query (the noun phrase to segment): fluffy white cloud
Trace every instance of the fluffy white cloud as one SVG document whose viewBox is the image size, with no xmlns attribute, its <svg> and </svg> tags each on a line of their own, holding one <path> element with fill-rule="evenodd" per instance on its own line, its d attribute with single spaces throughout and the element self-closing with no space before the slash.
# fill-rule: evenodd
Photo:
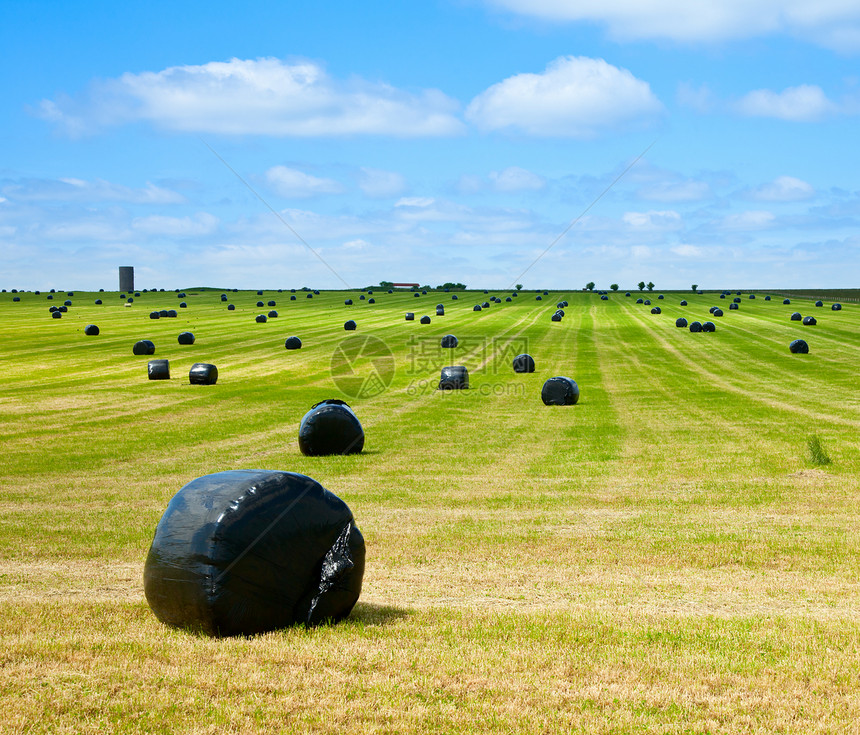
<svg viewBox="0 0 860 735">
<path fill-rule="evenodd" d="M 774 214 L 768 211 L 757 210 L 753 211 L 747 211 L 727 216 L 720 221 L 719 228 L 727 230 L 744 231 L 765 229 L 771 226 L 775 220 Z"/>
<path fill-rule="evenodd" d="M 271 168 L 265 173 L 268 184 L 283 197 L 292 198 L 306 198 L 319 195 L 340 193 L 344 190 L 342 185 L 335 180 L 316 177 L 298 170 L 279 165 Z"/>
<path fill-rule="evenodd" d="M 735 104 L 735 109 L 743 115 L 761 117 L 770 117 L 788 121 L 803 122 L 816 121 L 838 112 L 838 106 L 829 100 L 821 88 L 815 85 L 799 85 L 801 86 L 787 88 L 780 93 L 765 89 L 751 91 Z"/>
<path fill-rule="evenodd" d="M 466 111 L 466 118 L 482 130 L 512 130 L 538 136 L 593 138 L 608 130 L 652 121 L 663 109 L 647 83 L 635 77 L 627 70 L 618 68 L 601 59 L 581 57 L 560 57 L 549 64 L 542 74 L 522 73 L 508 78 L 492 86 L 473 99 Z"/>
<path fill-rule="evenodd" d="M 524 15 L 551 21 L 600 23 L 606 26 L 611 36 L 621 39 L 669 39 L 682 42 L 715 41 L 781 33 L 808 39 L 827 46 L 844 50 L 860 49 L 860 5 L 849 0 L 770 0 L 700 0 L 696 3 L 685 0 L 655 0 L 645 3 L 640 0 L 486 0 L 488 4 Z"/>
<path fill-rule="evenodd" d="M 133 204 L 181 204 L 187 200 L 179 193 L 148 183 L 142 188 L 133 188 L 100 179 L 90 181 L 74 178 L 61 178 L 59 179 L 29 179 L 6 183 L 0 189 L 8 197 L 17 201 L 109 202 L 117 202 Z"/>
<path fill-rule="evenodd" d="M 807 200 L 815 197 L 815 190 L 809 183 L 791 176 L 780 176 L 773 181 L 756 188 L 749 190 L 746 194 L 747 198 L 758 201 L 790 202 Z"/>
<path fill-rule="evenodd" d="M 220 219 L 210 214 L 202 212 L 193 216 L 173 217 L 158 215 L 134 218 L 131 224 L 133 229 L 137 232 L 151 236 L 191 237 L 211 234 L 217 230 Z"/>
<path fill-rule="evenodd" d="M 496 190 L 502 192 L 513 192 L 529 190 L 538 190 L 542 189 L 546 186 L 546 182 L 544 178 L 534 173 L 520 167 L 512 166 L 498 172 L 490 172 L 489 178 Z"/>
<path fill-rule="evenodd" d="M 330 78 L 319 65 L 310 61 L 287 62 L 272 58 L 245 60 L 235 58 L 230 61 L 171 67 L 157 72 L 127 73 L 115 79 L 95 83 L 80 100 L 67 97 L 42 101 L 38 111 L 42 117 L 64 127 L 70 134 L 82 134 L 103 127 L 141 120 L 169 130 L 203 133 L 314 137 L 362 134 L 383 134 L 407 137 L 451 135 L 462 132 L 462 122 L 455 117 L 458 103 L 435 89 L 412 94 L 386 84 L 354 79 L 343 81 Z"/>
<path fill-rule="evenodd" d="M 622 217 L 622 221 L 629 226 L 637 231 L 646 230 L 662 231 L 671 230 L 676 230 L 682 227 L 682 220 L 681 216 L 678 212 L 673 210 L 659 211 L 652 210 L 647 212 L 626 212 Z"/>
<path fill-rule="evenodd" d="M 400 173 L 362 167 L 359 182 L 359 187 L 366 196 L 373 198 L 386 198 L 402 194 L 406 188 L 406 180 Z"/>
</svg>

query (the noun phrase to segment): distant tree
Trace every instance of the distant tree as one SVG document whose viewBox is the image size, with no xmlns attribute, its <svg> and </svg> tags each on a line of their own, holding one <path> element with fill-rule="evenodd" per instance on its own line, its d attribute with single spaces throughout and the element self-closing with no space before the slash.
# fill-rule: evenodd
<svg viewBox="0 0 860 735">
<path fill-rule="evenodd" d="M 647 288 L 649 291 L 653 291 L 655 285 L 652 281 L 647 284 Z"/>
<path fill-rule="evenodd" d="M 637 285 L 640 291 L 644 290 L 646 286 L 645 282 L 644 281 L 640 281 Z"/>
<path fill-rule="evenodd" d="M 380 285 L 379 283 L 381 289 L 389 289 L 393 288 L 393 282 L 385 281 L 380 281 Z"/>
<path fill-rule="evenodd" d="M 516 289 L 517 291 L 521 291 L 523 287 L 523 285 L 521 284 L 516 284 Z"/>
<path fill-rule="evenodd" d="M 465 290 L 467 285 L 460 283 L 447 282 L 435 288 L 438 290 L 446 290 L 444 289 L 453 290 Z"/>
<path fill-rule="evenodd" d="M 611 283 L 610 288 L 613 292 L 618 291 L 619 287 L 619 285 L 617 284 L 612 284 Z"/>
<path fill-rule="evenodd" d="M 586 289 L 589 291 L 593 291 L 593 290 L 595 287 L 595 283 L 593 282 L 588 282 L 586 285 Z"/>
<path fill-rule="evenodd" d="M 691 287 L 693 292 L 696 293 L 698 290 L 698 285 L 693 283 Z"/>
</svg>

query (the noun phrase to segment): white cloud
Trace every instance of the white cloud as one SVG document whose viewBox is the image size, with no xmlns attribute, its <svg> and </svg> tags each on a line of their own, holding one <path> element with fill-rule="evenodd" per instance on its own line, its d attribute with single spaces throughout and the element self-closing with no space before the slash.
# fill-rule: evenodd
<svg viewBox="0 0 860 735">
<path fill-rule="evenodd" d="M 665 181 L 648 184 L 640 188 L 637 192 L 638 198 L 649 201 L 674 202 L 700 201 L 710 198 L 712 194 L 711 188 L 707 182 L 691 180 L 681 181 Z"/>
<path fill-rule="evenodd" d="M 735 103 L 735 109 L 743 115 L 758 117 L 768 117 L 797 122 L 809 122 L 816 121 L 838 112 L 838 106 L 829 100 L 821 88 L 815 85 L 802 85 L 795 87 L 790 87 L 778 93 L 765 89 L 751 91 Z"/>
<path fill-rule="evenodd" d="M 661 231 L 672 230 L 676 230 L 682 227 L 682 220 L 681 215 L 676 211 L 672 210 L 658 211 L 652 210 L 647 212 L 626 212 L 622 217 L 622 221 L 629 226 L 637 230 Z"/>
<path fill-rule="evenodd" d="M 664 109 L 647 83 L 634 77 L 629 71 L 615 67 L 603 60 L 583 57 L 560 57 L 549 64 L 542 74 L 524 73 L 510 77 L 492 86 L 473 99 L 466 111 L 466 118 L 483 131 L 507 130 L 524 132 L 531 135 L 593 139 L 607 130 L 650 121 Z"/>
<path fill-rule="evenodd" d="M 74 136 L 107 127 L 141 120 L 169 130 L 200 133 L 313 137 L 365 134 L 381 134 L 408 137 L 455 135 L 463 131 L 462 122 L 455 117 L 458 103 L 435 89 L 412 94 L 382 83 L 352 78 L 345 81 L 330 78 L 321 66 L 311 61 L 285 62 L 276 58 L 235 59 L 225 62 L 211 62 L 203 65 L 174 66 L 157 72 L 127 73 L 114 79 L 94 83 L 81 99 L 66 97 L 42 101 L 37 114 L 61 126 Z"/>
<path fill-rule="evenodd" d="M 402 194 L 406 188 L 406 180 L 400 173 L 362 167 L 359 182 L 359 187 L 366 196 L 373 198 L 386 198 Z"/>
<path fill-rule="evenodd" d="M 360 239 L 354 239 L 343 243 L 343 248 L 351 250 L 362 250 L 366 249 L 371 246 L 367 241 L 359 238 Z"/>
<path fill-rule="evenodd" d="M 670 248 L 670 251 L 681 257 L 688 258 L 699 258 L 703 257 L 707 254 L 704 248 L 688 244 L 681 244 Z"/>
<path fill-rule="evenodd" d="M 395 203 L 395 207 L 427 208 L 431 206 L 435 203 L 435 199 L 431 197 L 402 197 Z"/>
<path fill-rule="evenodd" d="M 756 230 L 765 229 L 771 226 L 775 220 L 774 214 L 768 211 L 756 210 L 729 215 L 722 219 L 718 226 L 722 229 L 731 230 Z"/>
<path fill-rule="evenodd" d="M 780 176 L 773 181 L 751 190 L 746 193 L 747 198 L 758 201 L 791 202 L 807 200 L 815 197 L 815 190 L 809 183 L 791 176 Z"/>
<path fill-rule="evenodd" d="M 185 197 L 178 193 L 148 182 L 143 188 L 134 188 L 99 179 L 91 181 L 68 177 L 56 179 L 28 179 L 5 184 L 1 190 L 10 198 L 19 201 L 116 202 L 135 204 L 153 204 L 157 205 L 186 203 Z"/>
<path fill-rule="evenodd" d="M 211 214 L 200 212 L 191 217 L 172 217 L 156 215 L 134 218 L 130 226 L 137 232 L 151 236 L 191 237 L 211 234 L 217 230 L 219 223 L 219 219 Z"/>
<path fill-rule="evenodd" d="M 711 42 L 781 33 L 806 39 L 833 48 L 844 50 L 860 50 L 860 6 L 850 0 L 771 0 L 700 0 L 696 3 L 685 0 L 655 0 L 645 3 L 640 0 L 486 0 L 488 4 L 521 14 L 549 21 L 600 23 L 606 26 L 610 35 L 618 39 L 667 39 L 683 42 Z"/>
<path fill-rule="evenodd" d="M 538 190 L 542 189 L 546 186 L 546 182 L 544 178 L 534 173 L 520 167 L 512 166 L 498 172 L 490 172 L 489 178 L 497 191 L 504 192 L 514 192 L 528 190 Z"/>
<path fill-rule="evenodd" d="M 326 194 L 335 194 L 343 192 L 343 186 L 335 180 L 316 177 L 298 170 L 279 165 L 271 168 L 266 172 L 266 178 L 270 186 L 282 196 L 289 198 L 306 198 Z"/>
</svg>

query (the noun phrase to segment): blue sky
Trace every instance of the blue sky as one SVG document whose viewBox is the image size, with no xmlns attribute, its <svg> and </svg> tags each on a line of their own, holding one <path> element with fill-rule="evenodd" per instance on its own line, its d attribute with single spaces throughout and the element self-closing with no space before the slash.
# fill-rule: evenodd
<svg viewBox="0 0 860 735">
<path fill-rule="evenodd" d="M 138 287 L 335 288 L 365 286 L 387 280 L 431 284 L 457 280 L 473 287 L 581 288 L 587 281 L 630 288 L 643 279 L 662 288 L 856 287 L 860 264 L 860 116 L 860 4 L 843 0 L 727 0 L 692 4 L 678 0 L 439 0 L 435 2 L 209 3 L 156 1 L 146 3 L 9 2 L 0 5 L 3 158 L 0 166 L 0 286 L 9 289 L 117 289 L 117 266 L 134 265 Z"/>
</svg>

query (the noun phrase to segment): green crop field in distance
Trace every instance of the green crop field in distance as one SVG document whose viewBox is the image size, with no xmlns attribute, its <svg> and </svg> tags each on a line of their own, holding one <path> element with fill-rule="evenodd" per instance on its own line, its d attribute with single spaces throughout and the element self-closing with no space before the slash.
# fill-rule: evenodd
<svg viewBox="0 0 860 735">
<path fill-rule="evenodd" d="M 349 292 L 232 291 L 200 288 L 176 292 L 142 292 L 129 307 L 119 293 L 0 293 L 0 732 L 531 732 L 824 733 L 855 730 L 860 719 L 860 503 L 860 394 L 860 305 L 814 307 L 812 299 L 743 298 L 736 311 L 717 293 L 647 293 L 661 315 L 617 292 L 604 301 L 592 293 L 475 291 L 423 295 Z M 242 467 L 306 473 L 348 503 L 367 542 L 367 564 L 361 600 L 345 623 L 309 629 L 298 627 L 248 638 L 213 639 L 166 628 L 150 612 L 143 595 L 143 566 L 155 526 L 172 495 L 197 476 Z M 311 405 L 329 397 L 347 401 L 366 429 L 365 451 L 358 455 L 307 458 L 297 450 L 298 423 Z M 543 406 L 540 386 L 553 375 L 576 379 L 582 394 L 576 406 Z M 438 392 L 439 371 L 450 364 L 468 367 L 470 389 Z M 188 370 L 196 362 L 216 364 L 220 376 L 214 386 L 189 385 Z M 169 359 L 171 380 L 148 381 L 148 360 Z M 522 351 L 535 357 L 535 373 L 514 374 L 510 362 Z M 677 317 L 716 323 L 714 334 L 674 327 Z M 787 345 L 799 337 L 809 342 L 809 355 L 791 355 Z M 131 354 L 141 338 L 157 346 L 152 357 Z M 815 327 L 788 320 L 794 310 L 817 318 Z M 569 301 L 562 322 L 550 321 L 559 300 Z M 176 318 L 149 319 L 150 311 L 176 309 Z M 472 308 L 496 295 L 503 301 L 477 313 Z M 444 334 L 457 335 L 458 348 L 439 347 Z M 292 334 L 303 340 L 300 351 L 283 348 Z M 177 344 L 183 330 L 195 334 L 194 345 Z M 60 320 L 48 311 L 72 300 Z M 85 336 L 86 324 L 98 324 L 100 335 Z"/>
</svg>

